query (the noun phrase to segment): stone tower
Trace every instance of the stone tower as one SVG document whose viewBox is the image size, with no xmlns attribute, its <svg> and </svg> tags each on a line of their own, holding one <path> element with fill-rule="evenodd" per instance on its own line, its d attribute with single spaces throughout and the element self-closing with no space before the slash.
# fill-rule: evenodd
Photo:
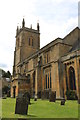
<svg viewBox="0 0 80 120">
<path fill-rule="evenodd" d="M 27 58 L 40 49 L 40 32 L 39 23 L 37 23 L 37 30 L 32 29 L 32 24 L 30 28 L 25 27 L 25 22 L 24 17 L 22 23 L 22 28 L 18 29 L 20 28 L 17 26 L 16 35 L 16 44 L 14 54 L 14 62 L 13 71 L 13 75 L 15 73 L 19 73 L 18 68 L 17 70 L 17 65 Z"/>
</svg>

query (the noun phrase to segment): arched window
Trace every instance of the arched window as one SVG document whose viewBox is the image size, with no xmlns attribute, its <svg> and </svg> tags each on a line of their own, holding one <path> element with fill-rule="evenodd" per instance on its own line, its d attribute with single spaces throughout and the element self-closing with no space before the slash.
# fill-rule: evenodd
<svg viewBox="0 0 80 120">
<path fill-rule="evenodd" d="M 71 66 L 69 69 L 69 85 L 71 90 L 76 90 L 76 84 L 75 75 L 75 71 L 73 67 Z"/>
<path fill-rule="evenodd" d="M 49 87 L 49 72 L 48 74 L 48 89 Z"/>
<path fill-rule="evenodd" d="M 50 89 L 51 87 L 51 72 L 50 74 Z"/>
<path fill-rule="evenodd" d="M 46 76 L 46 90 L 47 88 L 47 74 Z"/>
</svg>

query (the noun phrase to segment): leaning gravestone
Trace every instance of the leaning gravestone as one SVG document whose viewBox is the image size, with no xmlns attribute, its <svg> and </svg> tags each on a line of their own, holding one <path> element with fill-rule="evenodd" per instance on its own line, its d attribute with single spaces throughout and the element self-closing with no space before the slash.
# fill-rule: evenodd
<svg viewBox="0 0 80 120">
<path fill-rule="evenodd" d="M 16 105 L 15 110 L 15 114 L 18 114 L 27 115 L 28 109 L 28 104 L 25 97 L 20 97 L 22 98 L 16 98 Z"/>
<path fill-rule="evenodd" d="M 30 104 L 30 94 L 27 92 L 25 92 L 23 96 L 24 97 L 25 97 L 28 104 Z"/>
<path fill-rule="evenodd" d="M 49 101 L 51 102 L 55 102 L 56 100 L 56 91 L 51 91 L 49 94 Z"/>
</svg>

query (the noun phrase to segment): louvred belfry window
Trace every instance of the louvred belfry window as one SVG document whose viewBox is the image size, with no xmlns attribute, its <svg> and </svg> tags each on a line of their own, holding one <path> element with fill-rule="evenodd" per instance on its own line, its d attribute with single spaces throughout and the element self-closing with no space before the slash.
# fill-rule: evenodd
<svg viewBox="0 0 80 120">
<path fill-rule="evenodd" d="M 29 37 L 29 46 L 33 46 L 34 45 L 33 40 L 34 42 L 33 37 Z"/>
</svg>

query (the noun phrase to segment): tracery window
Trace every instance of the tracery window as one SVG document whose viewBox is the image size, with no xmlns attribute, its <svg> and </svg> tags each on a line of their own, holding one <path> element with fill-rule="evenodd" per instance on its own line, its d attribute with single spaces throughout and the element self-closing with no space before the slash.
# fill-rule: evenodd
<svg viewBox="0 0 80 120">
<path fill-rule="evenodd" d="M 51 87 L 51 72 L 50 74 L 50 89 Z"/>
<path fill-rule="evenodd" d="M 46 74 L 45 78 L 46 82 L 46 89 L 51 89 L 51 72 L 47 74 Z"/>
<path fill-rule="evenodd" d="M 46 90 L 47 88 L 47 74 L 46 76 Z"/>
<path fill-rule="evenodd" d="M 50 62 L 50 51 L 49 51 L 45 53 L 44 56 L 44 63 L 46 63 Z"/>
</svg>

